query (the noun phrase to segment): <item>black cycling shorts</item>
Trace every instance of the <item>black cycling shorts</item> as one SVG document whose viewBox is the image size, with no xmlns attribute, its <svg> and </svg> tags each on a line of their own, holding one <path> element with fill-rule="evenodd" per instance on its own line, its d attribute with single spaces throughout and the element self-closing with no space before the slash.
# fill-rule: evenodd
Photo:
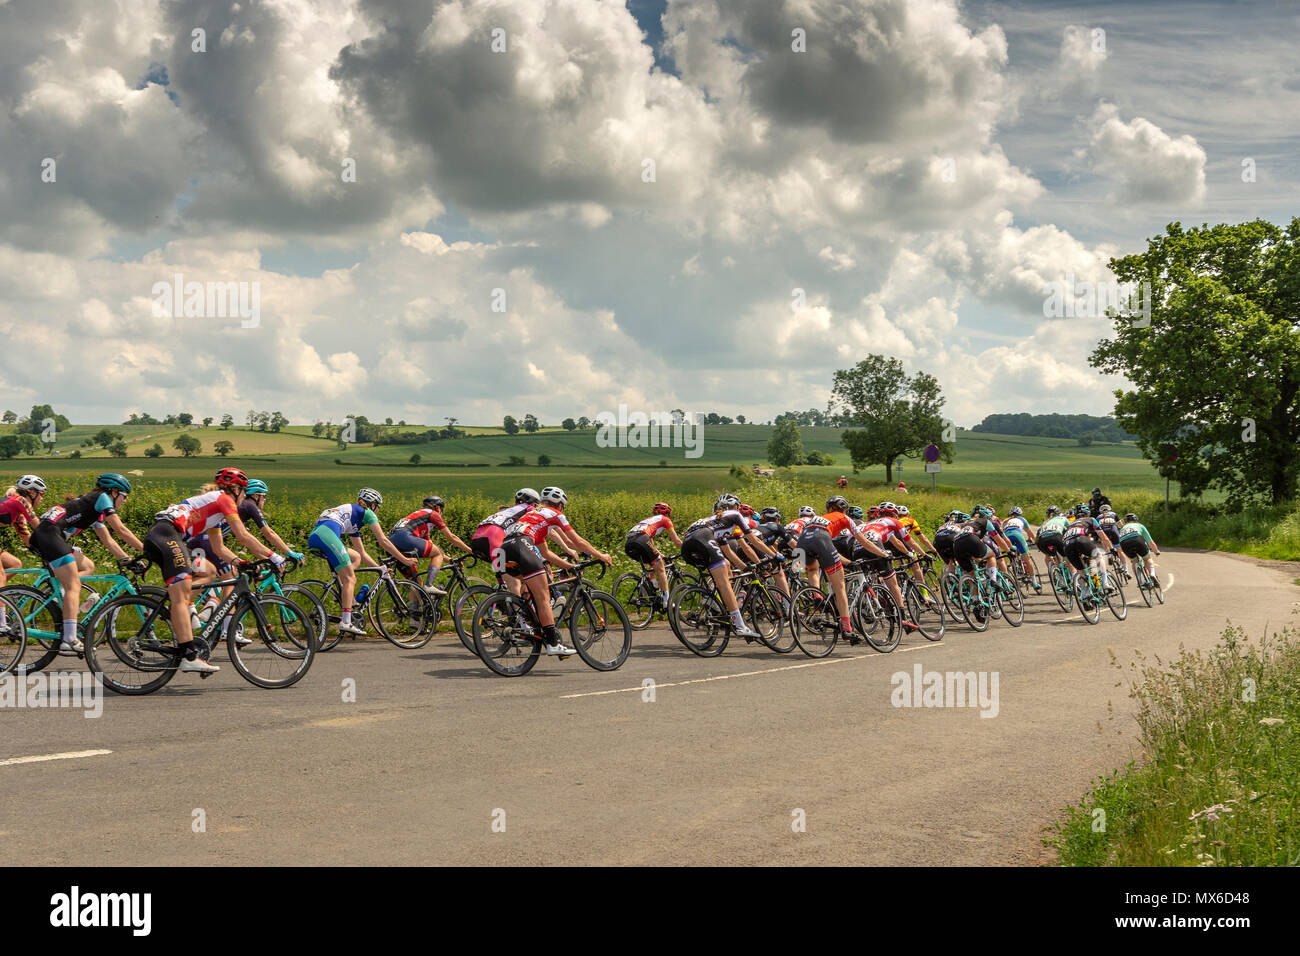
<svg viewBox="0 0 1300 956">
<path fill-rule="evenodd" d="M 955 534 L 949 533 L 950 534 L 937 535 L 933 540 L 933 544 L 941 559 L 946 563 L 950 562 L 954 560 L 953 544 L 955 539 Z"/>
<path fill-rule="evenodd" d="M 969 573 L 974 572 L 976 560 L 981 562 L 989 555 L 989 548 L 983 540 L 976 534 L 963 534 L 957 536 L 954 541 L 953 548 L 954 556 L 964 572 Z"/>
<path fill-rule="evenodd" d="M 1063 554 L 1076 570 L 1083 570 L 1095 553 L 1100 551 L 1098 544 L 1086 534 L 1073 536 L 1065 542 Z"/>
<path fill-rule="evenodd" d="M 166 585 L 189 577 L 196 572 L 191 565 L 185 543 L 175 525 L 167 520 L 159 520 L 151 527 L 142 540 L 144 556 L 151 559 L 158 566 Z"/>
<path fill-rule="evenodd" d="M 534 576 L 545 571 L 546 560 L 530 537 L 517 535 L 505 539 L 502 547 L 508 572 L 518 578 L 526 578 Z"/>
<path fill-rule="evenodd" d="M 639 533 L 627 536 L 625 541 L 624 552 L 628 557 L 645 564 L 650 564 L 657 560 L 659 556 L 654 548 L 648 535 Z"/>
<path fill-rule="evenodd" d="M 699 537 L 689 536 L 682 542 L 681 557 L 691 566 L 701 570 L 708 570 L 727 563 L 719 545 L 712 537 L 707 535 Z"/>
<path fill-rule="evenodd" d="M 44 563 L 48 565 L 73 553 L 73 547 L 63 534 L 53 522 L 42 520 L 32 532 L 29 538 L 29 549 L 35 553 Z"/>
<path fill-rule="evenodd" d="M 1102 525 L 1101 529 L 1109 539 L 1113 547 L 1119 544 L 1119 530 L 1118 526 L 1112 525 Z"/>
<path fill-rule="evenodd" d="M 1125 555 L 1131 558 L 1144 558 L 1151 552 L 1144 539 L 1140 537 L 1134 537 L 1121 542 L 1120 546 Z"/>
<path fill-rule="evenodd" d="M 828 573 L 840 569 L 842 564 L 840 555 L 828 531 L 821 527 L 812 527 L 803 529 L 796 546 L 804 551 L 805 564 L 810 566 L 815 564 Z"/>
<path fill-rule="evenodd" d="M 1037 540 L 1038 549 L 1043 553 L 1050 556 L 1061 555 L 1064 544 L 1062 533 L 1054 533 L 1040 534 Z"/>
</svg>

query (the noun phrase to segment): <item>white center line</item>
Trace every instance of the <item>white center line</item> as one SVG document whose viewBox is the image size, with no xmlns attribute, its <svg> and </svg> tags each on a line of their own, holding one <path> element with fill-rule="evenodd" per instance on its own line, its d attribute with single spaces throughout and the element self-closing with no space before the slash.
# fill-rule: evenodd
<svg viewBox="0 0 1300 956">
<path fill-rule="evenodd" d="M 815 661 L 760 670 L 667 683 L 655 683 L 656 688 L 671 687 L 750 676 L 759 676 L 784 671 L 865 659 L 885 659 L 891 655 L 871 654 Z M 560 699 L 571 699 L 592 696 L 600 696 L 620 693 L 644 691 L 644 687 L 639 685 L 634 687 L 566 695 L 562 695 Z M 900 654 L 944 645 L 940 641 L 905 649 L 895 652 Z"/>
<path fill-rule="evenodd" d="M 9 758 L 0 760 L 0 766 L 13 765 L 56 760 L 71 759 L 111 754 L 111 750 L 104 749 L 90 750 Z"/>
</svg>

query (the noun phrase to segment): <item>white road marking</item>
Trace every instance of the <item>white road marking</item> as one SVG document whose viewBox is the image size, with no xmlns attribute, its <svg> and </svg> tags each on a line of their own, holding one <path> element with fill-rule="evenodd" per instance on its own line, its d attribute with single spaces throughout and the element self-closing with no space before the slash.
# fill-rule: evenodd
<svg viewBox="0 0 1300 956">
<path fill-rule="evenodd" d="M 742 677 L 767 675 L 778 672 L 857 660 L 878 658 L 885 659 L 896 653 L 900 654 L 944 645 L 942 641 L 908 648 L 887 654 L 873 653 L 788 665 L 761 670 L 667 683 L 656 683 L 655 688 L 673 687 Z M 570 699 L 630 692 L 639 692 L 645 690 L 643 686 L 639 685 L 634 687 L 566 695 L 562 695 L 560 699 Z"/>
<path fill-rule="evenodd" d="M 56 760 L 71 759 L 111 754 L 111 750 L 103 749 L 91 750 L 9 758 L 0 760 L 0 766 L 13 765 Z"/>
</svg>

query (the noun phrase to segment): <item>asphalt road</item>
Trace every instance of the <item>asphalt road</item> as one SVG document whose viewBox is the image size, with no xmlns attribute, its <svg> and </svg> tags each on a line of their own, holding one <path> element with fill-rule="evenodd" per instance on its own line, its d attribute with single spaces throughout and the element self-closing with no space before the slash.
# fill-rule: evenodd
<svg viewBox="0 0 1300 956">
<path fill-rule="evenodd" d="M 659 624 L 636 636 L 632 655 L 621 671 L 597 674 L 576 658 L 543 661 L 523 679 L 496 678 L 450 636 L 417 651 L 402 651 L 382 641 L 346 645 L 319 658 L 304 681 L 284 691 L 257 690 L 228 666 L 208 681 L 184 674 L 151 698 L 106 697 L 98 720 L 72 709 L 0 709 L 0 829 L 10 861 L 34 864 L 803 864 L 1019 864 L 1046 861 L 1042 829 L 1099 774 L 1126 763 L 1137 744 L 1127 686 L 1136 652 L 1168 660 L 1180 647 L 1210 647 L 1229 618 L 1255 635 L 1289 621 L 1299 599 L 1294 570 L 1216 553 L 1167 553 L 1161 567 L 1169 591 L 1165 607 L 1132 606 L 1128 620 L 1089 626 L 1045 598 L 1031 600 L 1023 628 L 997 622 L 983 635 L 959 626 L 938 644 L 910 637 L 891 655 L 843 647 L 823 662 L 733 644 L 718 660 L 693 657 Z M 997 680 L 997 716 L 983 717 L 979 707 L 896 707 L 893 674 L 980 671 Z M 12 758 L 107 751 L 30 763 Z M 355 680 L 356 702 L 343 701 L 348 678 Z"/>
</svg>

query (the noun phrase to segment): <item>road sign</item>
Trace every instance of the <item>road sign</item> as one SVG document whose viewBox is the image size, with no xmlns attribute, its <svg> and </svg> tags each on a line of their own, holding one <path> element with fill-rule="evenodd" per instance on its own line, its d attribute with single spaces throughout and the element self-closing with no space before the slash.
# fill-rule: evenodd
<svg viewBox="0 0 1300 956">
<path fill-rule="evenodd" d="M 934 462 L 927 462 L 925 465 L 925 473 L 935 474 L 939 473 L 941 469 L 941 464 L 935 460 Z"/>
<path fill-rule="evenodd" d="M 924 457 L 926 461 L 931 463 L 939 461 L 940 456 L 940 450 L 938 446 L 934 444 L 929 444 L 924 451 Z"/>
</svg>

